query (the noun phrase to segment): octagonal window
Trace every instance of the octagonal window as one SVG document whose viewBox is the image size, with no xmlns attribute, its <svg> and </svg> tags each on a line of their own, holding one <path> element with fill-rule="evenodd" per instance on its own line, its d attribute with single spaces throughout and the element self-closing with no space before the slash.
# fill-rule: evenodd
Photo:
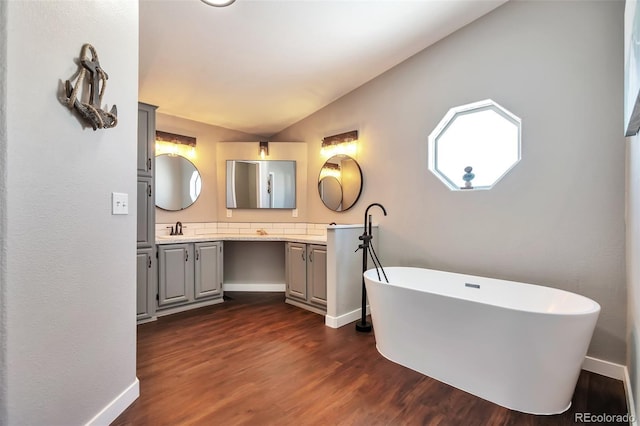
<svg viewBox="0 0 640 426">
<path fill-rule="evenodd" d="M 429 169 L 452 190 L 490 189 L 519 162 L 521 154 L 521 120 L 510 112 L 491 100 L 485 100 L 451 108 L 429 136 Z"/>
</svg>

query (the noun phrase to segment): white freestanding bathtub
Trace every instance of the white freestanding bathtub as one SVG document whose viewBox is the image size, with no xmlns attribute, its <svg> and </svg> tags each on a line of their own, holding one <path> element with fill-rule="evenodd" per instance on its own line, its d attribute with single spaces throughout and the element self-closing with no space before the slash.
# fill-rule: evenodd
<svg viewBox="0 0 640 426">
<path fill-rule="evenodd" d="M 482 398 L 513 410 L 534 414 L 558 414 L 570 408 L 572 397 L 600 310 L 599 304 L 585 297 L 558 289 L 534 285 L 419 268 L 387 267 L 385 271 L 390 283 L 379 280 L 375 268 L 364 272 L 377 348 L 382 355 L 392 361 Z"/>
</svg>

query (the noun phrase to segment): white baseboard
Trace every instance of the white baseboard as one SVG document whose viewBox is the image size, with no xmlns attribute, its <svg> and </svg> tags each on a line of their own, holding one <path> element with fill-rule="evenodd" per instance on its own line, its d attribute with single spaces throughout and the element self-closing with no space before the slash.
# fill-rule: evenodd
<svg viewBox="0 0 640 426">
<path fill-rule="evenodd" d="M 275 284 L 267 283 L 269 284 L 251 283 L 247 284 L 233 283 L 227 283 L 223 284 L 223 291 L 253 292 L 285 292 L 286 288 L 286 284 Z"/>
<path fill-rule="evenodd" d="M 635 400 L 633 394 L 628 371 L 626 366 L 587 356 L 586 356 L 581 369 L 611 378 L 622 381 L 624 386 L 627 407 L 629 416 L 632 420 L 630 423 L 631 426 L 638 426 L 635 410 Z"/>
<path fill-rule="evenodd" d="M 352 322 L 356 321 L 361 318 L 361 313 L 362 309 L 360 308 L 342 315 L 336 317 L 325 315 L 325 325 L 332 328 L 339 328 Z M 370 313 L 369 306 L 367 306 L 367 315 L 371 314 Z"/>
<path fill-rule="evenodd" d="M 325 311 L 319 308 L 303 303 L 298 302 L 289 298 L 285 298 L 285 303 L 298 307 L 323 316 L 325 315 Z"/>
<path fill-rule="evenodd" d="M 157 317 L 154 315 L 150 317 L 142 320 L 137 320 L 136 324 L 138 325 L 143 324 L 150 322 L 153 322 L 157 320 Z"/>
<path fill-rule="evenodd" d="M 194 309 L 207 306 L 223 303 L 224 301 L 222 297 L 210 300 L 202 302 L 195 303 L 169 308 L 159 308 L 156 312 L 156 317 L 160 317 Z"/>
<path fill-rule="evenodd" d="M 128 407 L 138 398 L 140 393 L 139 388 L 139 379 L 136 377 L 135 381 L 130 385 L 120 394 L 87 423 L 87 426 L 107 426 L 111 423 Z"/>
<path fill-rule="evenodd" d="M 624 367 L 624 380 L 623 380 L 627 402 L 627 406 L 629 415 L 632 420 L 630 422 L 630 426 L 636 426 L 638 425 L 635 408 L 635 401 L 632 389 L 627 367 Z"/>
<path fill-rule="evenodd" d="M 623 381 L 625 378 L 625 373 L 626 367 L 622 365 L 599 359 L 588 356 L 586 356 L 584 360 L 582 365 L 582 369 L 598 374 L 615 379 Z"/>
</svg>

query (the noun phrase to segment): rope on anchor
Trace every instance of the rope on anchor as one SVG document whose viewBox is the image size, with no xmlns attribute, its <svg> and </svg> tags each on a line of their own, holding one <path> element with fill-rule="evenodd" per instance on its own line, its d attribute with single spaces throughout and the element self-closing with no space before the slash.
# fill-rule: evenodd
<svg viewBox="0 0 640 426">
<path fill-rule="evenodd" d="M 117 124 L 117 115 L 111 112 L 104 111 L 100 108 L 105 90 L 107 85 L 108 76 L 104 70 L 99 66 L 99 61 L 96 49 L 91 44 L 87 43 L 83 45 L 80 56 L 81 69 L 76 81 L 75 86 L 71 86 L 71 82 L 67 81 L 68 87 L 73 87 L 67 99 L 67 104 L 69 108 L 77 107 L 76 100 L 83 107 L 87 109 L 85 116 L 91 121 L 94 128 L 115 127 Z M 90 99 L 94 104 L 82 102 L 78 97 L 78 93 L 84 82 L 88 69 L 87 63 L 92 63 L 97 64 L 95 70 L 99 79 L 98 85 L 100 86 L 98 100 L 93 99 L 93 93 Z M 110 123 L 105 123 L 103 116 L 110 119 Z M 89 84 L 93 92 L 93 85 L 93 81 Z M 91 54 L 91 59 L 89 56 L 89 50 Z M 78 112 L 83 113 L 83 111 Z"/>
</svg>

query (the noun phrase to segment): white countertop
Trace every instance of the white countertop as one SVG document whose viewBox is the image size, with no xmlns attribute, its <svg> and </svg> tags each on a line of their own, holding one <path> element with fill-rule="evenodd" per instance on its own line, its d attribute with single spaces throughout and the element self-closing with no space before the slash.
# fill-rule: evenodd
<svg viewBox="0 0 640 426">
<path fill-rule="evenodd" d="M 185 243 L 192 242 L 219 241 L 276 241 L 295 242 L 321 244 L 326 244 L 326 236 L 299 234 L 301 235 L 291 234 L 273 234 L 261 235 L 257 234 L 211 234 L 189 235 L 177 235 L 173 236 L 167 235 L 156 236 L 155 244 L 162 244 Z"/>
</svg>

